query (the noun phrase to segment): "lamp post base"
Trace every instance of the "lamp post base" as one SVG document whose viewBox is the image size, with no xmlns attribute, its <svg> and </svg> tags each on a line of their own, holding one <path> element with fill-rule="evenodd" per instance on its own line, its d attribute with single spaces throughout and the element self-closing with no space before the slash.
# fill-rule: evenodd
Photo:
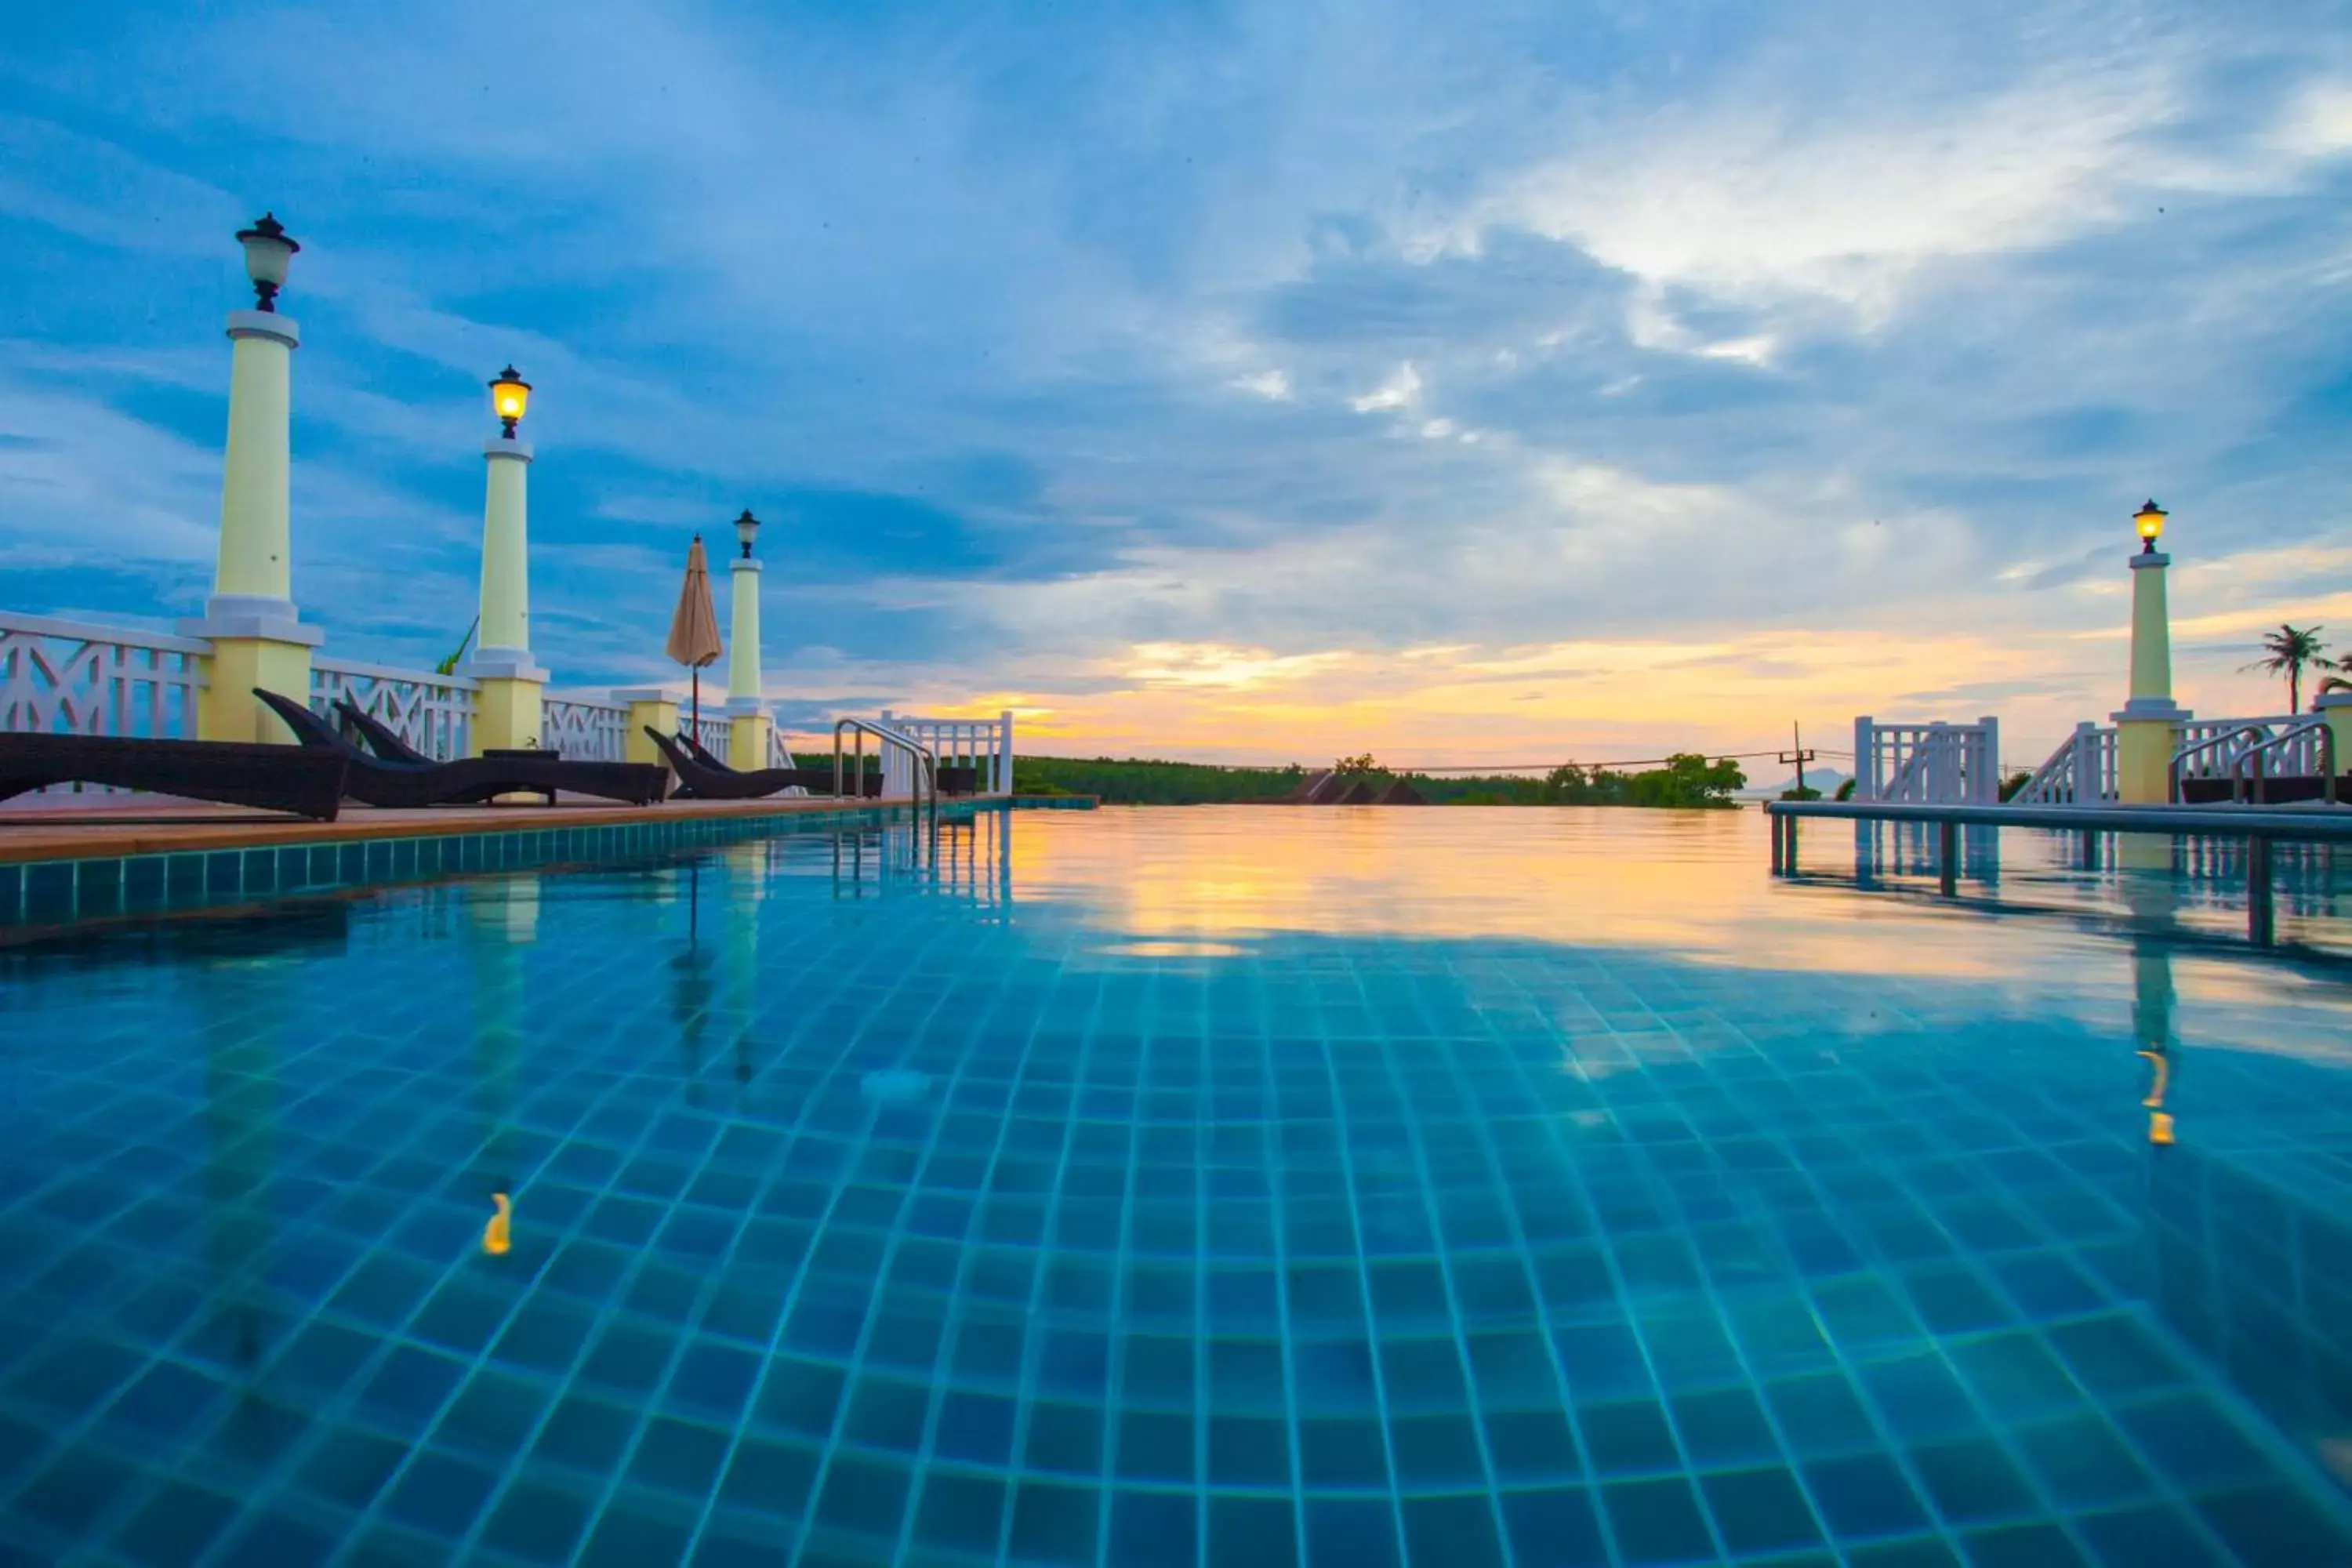
<svg viewBox="0 0 2352 1568">
<path fill-rule="evenodd" d="M 470 740 L 472 755 L 480 756 L 488 751 L 532 748 L 540 745 L 543 723 L 542 682 L 513 678 L 478 679 Z"/>
<path fill-rule="evenodd" d="M 2171 797 L 2170 762 L 2179 745 L 2179 724 L 2190 716 L 2177 709 L 2166 715 L 2139 716 L 2127 710 L 2116 715 L 2116 789 L 2120 805 L 2168 805 Z"/>
<path fill-rule="evenodd" d="M 730 705 L 729 755 L 730 766 L 739 771 L 750 771 L 767 767 L 770 742 L 773 728 L 772 718 L 763 710 L 740 711 L 731 701 Z"/>
<path fill-rule="evenodd" d="M 306 705 L 310 700 L 311 645 L 308 642 L 286 642 L 271 638 L 218 637 L 212 638 L 212 654 L 206 661 L 206 682 L 197 700 L 197 739 L 207 741 L 293 744 L 296 739 L 280 720 L 253 696 L 254 689 L 266 689 Z"/>
<path fill-rule="evenodd" d="M 641 688 L 614 690 L 614 700 L 629 704 L 624 743 L 625 761 L 667 766 L 667 761 L 645 731 L 649 728 L 666 736 L 676 736 L 679 724 L 679 704 L 674 696 L 660 688 Z"/>
</svg>

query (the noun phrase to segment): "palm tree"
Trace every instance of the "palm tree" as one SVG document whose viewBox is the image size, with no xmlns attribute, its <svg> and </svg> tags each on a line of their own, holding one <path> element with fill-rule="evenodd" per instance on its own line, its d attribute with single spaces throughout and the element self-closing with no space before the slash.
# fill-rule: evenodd
<svg viewBox="0 0 2352 1568">
<path fill-rule="evenodd" d="M 2334 668 L 2342 671 L 2345 675 L 2329 675 L 2319 680 L 2315 690 L 2315 697 L 2322 697 L 2336 692 L 2352 692 L 2352 679 L 2345 679 L 2352 674 L 2352 654 L 2335 661 Z M 2320 660 L 2320 667 L 2326 668 L 2326 661 Z"/>
<path fill-rule="evenodd" d="M 2302 630 L 2284 623 L 2278 631 L 2264 635 L 2262 644 L 2266 656 L 2242 668 L 2285 675 L 2290 684 L 2290 712 L 2300 711 L 2300 679 L 2305 667 L 2326 668 L 2328 663 L 2324 656 L 2319 626 Z"/>
</svg>

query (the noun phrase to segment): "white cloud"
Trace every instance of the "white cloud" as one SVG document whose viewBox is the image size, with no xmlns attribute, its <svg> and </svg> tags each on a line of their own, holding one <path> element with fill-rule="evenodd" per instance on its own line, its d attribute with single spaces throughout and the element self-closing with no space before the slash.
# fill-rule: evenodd
<svg viewBox="0 0 2352 1568">
<path fill-rule="evenodd" d="M 1232 387 L 1251 393 L 1271 401 L 1290 401 L 1293 396 L 1293 390 L 1287 375 L 1278 368 L 1236 377 L 1227 384 Z"/>
<path fill-rule="evenodd" d="M 1417 405 L 1423 387 L 1422 380 L 1412 363 L 1401 363 L 1396 373 L 1374 391 L 1350 399 L 1350 406 L 1358 413 L 1406 409 Z"/>
</svg>

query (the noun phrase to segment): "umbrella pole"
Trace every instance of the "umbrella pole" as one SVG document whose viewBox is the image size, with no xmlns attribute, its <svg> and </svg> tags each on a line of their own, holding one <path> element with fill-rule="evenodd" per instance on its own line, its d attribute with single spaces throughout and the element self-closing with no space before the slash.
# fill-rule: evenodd
<svg viewBox="0 0 2352 1568">
<path fill-rule="evenodd" d="M 699 744 L 698 696 L 699 667 L 696 666 L 692 671 L 692 691 L 690 713 L 690 735 L 696 743 Z"/>
</svg>

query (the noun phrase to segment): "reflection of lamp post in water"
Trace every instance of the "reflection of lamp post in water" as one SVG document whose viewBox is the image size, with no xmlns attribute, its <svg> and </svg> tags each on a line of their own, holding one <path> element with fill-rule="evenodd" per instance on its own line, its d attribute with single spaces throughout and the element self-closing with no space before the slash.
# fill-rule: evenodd
<svg viewBox="0 0 2352 1568">
<path fill-rule="evenodd" d="M 701 1101 L 700 1079 L 701 1044 L 709 1002 L 709 960 L 698 947 L 699 854 L 688 860 L 687 897 L 688 931 L 687 948 L 670 960 L 673 973 L 673 1009 L 685 1061 L 684 1073 L 688 1103 L 699 1108 Z"/>
<path fill-rule="evenodd" d="M 2169 881 L 2127 881 L 2124 890 L 2136 927 L 2132 939 L 2134 994 L 2132 1014 L 2135 1054 L 2149 1065 L 2151 1076 L 2142 1105 L 2148 1112 L 2148 1142 L 2164 1147 L 2175 1142 L 2174 1116 L 2167 1107 L 2176 1059 L 2174 1034 L 2175 993 L 2170 957 L 2170 929 L 2178 898 Z"/>
<path fill-rule="evenodd" d="M 483 1251 L 495 1256 L 509 1251 L 515 1179 L 512 1123 L 526 1008 L 522 948 L 536 940 L 540 891 L 536 877 L 519 876 L 502 883 L 480 885 L 470 890 L 473 939 L 469 943 L 475 981 L 475 1067 L 482 1129 L 478 1189 L 492 1211 L 483 1235 Z"/>
<path fill-rule="evenodd" d="M 194 972 L 204 992 L 205 1116 L 208 1154 L 205 1169 L 208 1259 L 215 1291 L 224 1299 L 223 1314 L 234 1318 L 236 1363 L 249 1368 L 257 1363 L 261 1350 L 257 1273 L 270 1236 L 266 1195 L 273 1156 L 277 1039 L 274 1026 L 281 1012 L 269 958 L 235 957 L 206 965 Z"/>
<path fill-rule="evenodd" d="M 750 1041 L 757 1014 L 759 989 L 759 910 L 768 892 L 768 860 L 773 843 L 747 842 L 731 847 L 724 853 L 729 870 L 729 918 L 726 930 L 728 970 L 728 1001 L 734 1016 L 735 1047 L 734 1073 L 740 1090 L 747 1094 L 751 1079 Z"/>
</svg>

